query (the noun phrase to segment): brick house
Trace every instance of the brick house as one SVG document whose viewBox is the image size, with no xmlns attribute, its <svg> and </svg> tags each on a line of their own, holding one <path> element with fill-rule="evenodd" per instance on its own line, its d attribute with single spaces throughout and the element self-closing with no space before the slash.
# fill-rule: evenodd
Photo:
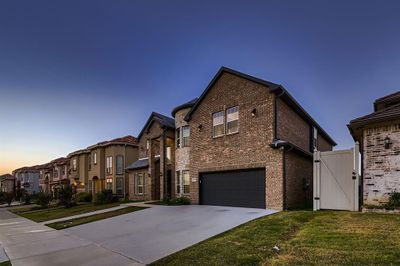
<svg viewBox="0 0 400 266">
<path fill-rule="evenodd" d="M 185 121 L 190 127 L 189 178 L 188 194 L 193 203 L 262 208 L 283 209 L 301 206 L 311 201 L 312 189 L 312 152 L 314 147 L 322 151 L 329 151 L 336 144 L 332 139 L 286 90 L 283 86 L 266 81 L 223 67 L 219 71 L 199 98 L 184 117 L 176 116 L 177 124 Z M 179 146 L 175 154 L 179 154 Z"/>
<path fill-rule="evenodd" d="M 172 197 L 175 193 L 174 187 L 175 157 L 175 123 L 174 119 L 155 112 L 153 112 L 148 119 L 138 136 L 139 148 L 139 158 L 125 168 L 129 174 L 129 198 L 140 200 L 158 200 Z"/>
<path fill-rule="evenodd" d="M 350 121 L 348 127 L 353 138 L 360 143 L 360 150 L 362 158 L 362 186 L 363 204 L 378 205 L 386 203 L 388 201 L 390 193 L 395 192 L 400 192 L 400 96 L 400 91 L 378 99 L 374 103 L 374 112 Z"/>
</svg>

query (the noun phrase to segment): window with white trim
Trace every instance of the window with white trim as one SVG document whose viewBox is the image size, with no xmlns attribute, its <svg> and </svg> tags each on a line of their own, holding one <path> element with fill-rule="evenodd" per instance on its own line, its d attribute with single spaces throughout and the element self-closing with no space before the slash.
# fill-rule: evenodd
<svg viewBox="0 0 400 266">
<path fill-rule="evenodd" d="M 312 127 L 312 137 L 311 144 L 312 142 L 311 148 L 313 152 L 315 150 L 313 149 L 318 149 L 318 131 L 316 127 Z"/>
<path fill-rule="evenodd" d="M 183 170 L 181 171 L 177 171 L 176 174 L 176 193 L 179 194 L 189 194 L 190 192 L 190 177 L 189 170 Z"/>
<path fill-rule="evenodd" d="M 123 195 L 124 193 L 124 181 L 123 177 L 116 177 L 116 194 L 119 195 Z"/>
<path fill-rule="evenodd" d="M 213 137 L 217 137 L 221 136 L 225 134 L 225 127 L 224 123 L 225 117 L 225 113 L 224 111 L 220 111 L 213 114 Z"/>
<path fill-rule="evenodd" d="M 189 126 L 183 126 L 182 129 L 182 147 L 188 147 L 190 143 L 190 130 Z"/>
<path fill-rule="evenodd" d="M 239 131 L 239 107 L 237 106 L 229 108 L 228 108 L 226 112 L 227 114 L 226 126 L 227 130 L 227 134 L 231 134 L 236 133 Z"/>
<path fill-rule="evenodd" d="M 97 162 L 97 152 L 94 152 L 93 157 L 93 162 L 96 166 Z"/>
<path fill-rule="evenodd" d="M 77 169 L 77 160 L 75 159 L 72 160 L 73 167 L 73 171 L 76 171 Z"/>
<path fill-rule="evenodd" d="M 144 193 L 144 174 L 142 173 L 136 173 L 135 176 L 135 194 L 139 195 L 143 195 Z"/>
<path fill-rule="evenodd" d="M 181 173 L 180 171 L 176 171 L 176 194 L 181 194 L 181 186 L 182 188 L 181 181 Z"/>
<path fill-rule="evenodd" d="M 176 131 L 176 147 L 179 148 L 181 147 L 180 139 L 181 131 L 180 133 L 181 129 L 182 128 L 177 128 Z"/>
<path fill-rule="evenodd" d="M 112 173 L 112 156 L 107 156 L 106 159 L 106 173 L 107 175 L 111 175 Z"/>
<path fill-rule="evenodd" d="M 111 178 L 107 178 L 106 181 L 106 189 L 111 190 L 112 190 L 112 183 L 113 179 Z"/>
</svg>

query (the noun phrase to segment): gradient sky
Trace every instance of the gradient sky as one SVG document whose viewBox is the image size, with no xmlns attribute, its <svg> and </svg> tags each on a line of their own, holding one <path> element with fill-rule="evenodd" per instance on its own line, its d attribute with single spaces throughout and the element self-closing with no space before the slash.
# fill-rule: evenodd
<svg viewBox="0 0 400 266">
<path fill-rule="evenodd" d="M 225 66 L 283 85 L 339 144 L 337 148 L 350 148 L 354 143 L 345 125 L 352 119 L 371 112 L 373 99 L 397 91 L 400 86 L 400 1 L 192 1 L 75 0 L 24 1 L 14 0 L 0 2 L 0 175 L 20 166 L 39 164 L 100 141 L 130 134 L 137 135 L 152 110 L 169 115 L 173 107 L 200 95 L 220 67 Z"/>
</svg>

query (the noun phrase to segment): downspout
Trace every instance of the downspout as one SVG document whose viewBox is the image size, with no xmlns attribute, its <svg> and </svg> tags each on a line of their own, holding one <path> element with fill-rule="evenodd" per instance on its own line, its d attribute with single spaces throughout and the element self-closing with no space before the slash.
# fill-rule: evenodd
<svg viewBox="0 0 400 266">
<path fill-rule="evenodd" d="M 163 131 L 163 165 L 163 183 L 164 191 L 163 195 L 165 199 L 166 198 L 166 194 L 169 198 L 169 195 L 167 195 L 167 180 L 166 175 L 167 177 L 166 168 L 166 159 L 167 161 L 166 154 L 166 129 L 164 126 Z"/>
</svg>

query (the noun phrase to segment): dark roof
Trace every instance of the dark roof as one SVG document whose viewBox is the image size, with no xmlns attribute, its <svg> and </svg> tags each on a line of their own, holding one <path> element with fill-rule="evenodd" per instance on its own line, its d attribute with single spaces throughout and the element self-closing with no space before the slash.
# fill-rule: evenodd
<svg viewBox="0 0 400 266">
<path fill-rule="evenodd" d="M 227 73 L 232 74 L 256 83 L 264 85 L 268 87 L 269 91 L 274 93 L 278 95 L 293 109 L 304 119 L 317 128 L 320 134 L 332 145 L 336 145 L 336 143 L 322 128 L 301 106 L 287 91 L 283 86 L 275 83 L 257 78 L 234 70 L 226 67 L 221 67 L 220 69 L 203 92 L 197 101 L 192 108 L 188 113 L 185 118 L 188 122 L 194 112 L 211 89 L 223 73 Z"/>
<path fill-rule="evenodd" d="M 385 96 L 380 98 L 376 99 L 374 103 L 374 110 L 377 111 L 392 106 L 390 105 L 394 105 L 400 103 L 400 91 Z"/>
<path fill-rule="evenodd" d="M 138 139 L 130 135 L 128 135 L 126 136 L 114 139 L 107 141 L 98 142 L 97 144 L 87 147 L 87 149 L 90 149 L 101 146 L 102 147 L 111 145 L 116 144 L 129 145 L 136 146 L 138 143 Z"/>
<path fill-rule="evenodd" d="M 86 149 L 83 149 L 79 150 L 72 152 L 67 155 L 68 158 L 73 156 L 86 153 L 90 153 L 90 150 Z"/>
<path fill-rule="evenodd" d="M 0 180 L 11 179 L 15 179 L 15 177 L 13 175 L 9 174 L 5 174 L 0 176 Z"/>
<path fill-rule="evenodd" d="M 57 165 L 59 165 L 68 164 L 70 159 L 69 158 L 61 157 L 56 159 L 55 159 L 50 162 L 50 164 Z"/>
<path fill-rule="evenodd" d="M 132 170 L 136 169 L 147 168 L 149 165 L 149 161 L 146 157 L 145 159 L 140 159 L 138 160 L 126 167 L 126 170 Z"/>
<path fill-rule="evenodd" d="M 275 149 L 278 149 L 282 147 L 287 151 L 292 151 L 304 156 L 308 157 L 312 157 L 313 155 L 311 152 L 307 151 L 288 141 L 277 139 L 275 139 L 269 146 Z"/>
<path fill-rule="evenodd" d="M 178 111 L 186 108 L 190 108 L 194 106 L 198 99 L 197 97 L 185 103 L 174 108 L 171 113 L 174 118 L 175 116 L 175 115 Z"/>
<path fill-rule="evenodd" d="M 152 112 L 144 126 L 138 136 L 138 139 L 140 139 L 141 135 L 147 130 L 153 121 L 157 121 L 163 129 L 164 128 L 175 129 L 175 121 L 173 118 L 160 114 L 156 112 Z"/>
<path fill-rule="evenodd" d="M 400 119 L 400 104 L 397 104 L 390 107 L 372 113 L 358 118 L 350 121 L 348 127 L 353 129 L 361 127 L 366 125 L 371 124 L 389 121 L 393 120 Z"/>
</svg>

